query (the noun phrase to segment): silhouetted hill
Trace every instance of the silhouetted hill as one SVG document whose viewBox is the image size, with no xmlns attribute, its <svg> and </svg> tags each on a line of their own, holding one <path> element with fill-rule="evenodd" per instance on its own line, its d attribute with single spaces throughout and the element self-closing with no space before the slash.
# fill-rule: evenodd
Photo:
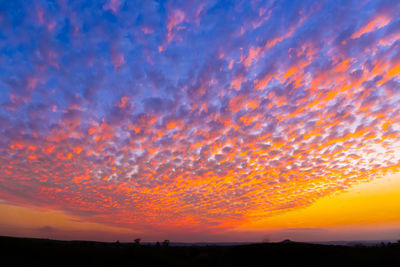
<svg viewBox="0 0 400 267">
<path fill-rule="evenodd" d="M 335 245 L 354 246 L 362 245 L 365 246 L 375 246 L 379 245 L 380 246 L 382 244 L 397 243 L 397 241 L 395 240 L 356 240 L 354 241 L 325 241 L 315 242 L 311 242 L 309 243 L 324 245 Z"/>
<path fill-rule="evenodd" d="M 80 266 L 400 266 L 400 246 L 396 244 L 372 247 L 362 246 L 353 246 L 325 245 L 291 242 L 252 244 L 232 246 L 171 246 L 167 247 L 151 245 L 144 245 L 136 246 L 132 243 L 114 243 L 79 241 L 62 241 L 43 239 L 0 237 L 0 246 L 2 258 L 2 266 L 57 266 L 61 265 Z"/>
</svg>

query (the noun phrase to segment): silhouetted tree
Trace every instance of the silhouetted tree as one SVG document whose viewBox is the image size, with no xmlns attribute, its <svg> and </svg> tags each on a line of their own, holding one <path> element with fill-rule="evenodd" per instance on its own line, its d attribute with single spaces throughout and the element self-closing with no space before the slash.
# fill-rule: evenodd
<svg viewBox="0 0 400 267">
<path fill-rule="evenodd" d="M 140 246 L 140 243 L 141 239 L 140 238 L 136 238 L 134 241 L 135 246 Z"/>
<path fill-rule="evenodd" d="M 163 242 L 163 246 L 166 247 L 168 247 L 170 242 L 169 240 L 164 240 Z"/>
<path fill-rule="evenodd" d="M 157 241 L 155 246 L 158 248 L 160 247 L 160 242 Z"/>
</svg>

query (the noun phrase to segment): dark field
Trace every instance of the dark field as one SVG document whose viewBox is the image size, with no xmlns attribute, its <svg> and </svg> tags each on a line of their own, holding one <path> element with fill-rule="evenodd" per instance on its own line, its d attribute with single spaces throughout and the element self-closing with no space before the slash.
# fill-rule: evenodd
<svg viewBox="0 0 400 267">
<path fill-rule="evenodd" d="M 272 243 L 230 246 L 175 246 L 135 245 L 131 243 L 110 243 L 75 241 L 58 241 L 42 239 L 28 239 L 22 238 L 0 237 L 1 261 L 3 266 L 59 266 L 63 265 L 78 266 L 400 266 L 400 244 L 370 247 L 360 246 L 351 246 L 321 245 L 302 243 Z"/>
</svg>

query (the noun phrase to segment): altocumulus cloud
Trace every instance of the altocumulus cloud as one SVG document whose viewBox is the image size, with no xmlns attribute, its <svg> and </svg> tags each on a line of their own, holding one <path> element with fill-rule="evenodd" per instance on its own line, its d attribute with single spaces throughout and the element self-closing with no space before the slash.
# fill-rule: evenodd
<svg viewBox="0 0 400 267">
<path fill-rule="evenodd" d="M 1 1 L 0 10 L 0 198 L 22 205 L 33 204 L 41 207 L 66 211 L 93 221 L 143 229 L 229 229 L 249 220 L 256 220 L 308 205 L 322 197 L 399 170 L 400 105 L 399 86 L 400 56 L 400 1 L 346 1 L 338 5 L 333 1 L 247 1 L 228 3 L 216 1 L 67 1 L 38 1 Z M 53 230 L 44 226 L 43 231 Z"/>
</svg>

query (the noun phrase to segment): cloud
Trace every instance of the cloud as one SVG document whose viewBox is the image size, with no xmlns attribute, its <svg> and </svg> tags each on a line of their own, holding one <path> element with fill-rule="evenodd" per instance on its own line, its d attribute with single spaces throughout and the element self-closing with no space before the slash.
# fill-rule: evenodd
<svg viewBox="0 0 400 267">
<path fill-rule="evenodd" d="M 194 2 L 160 4 L 147 2 L 142 9 L 139 2 L 106 1 L 103 6 L 92 3 L 57 4 L 41 7 L 41 20 L 35 12 L 24 12 L 32 7 L 16 0 L 15 4 L 5 3 L 1 23 L 7 26 L 5 31 L 7 47 L 1 47 L 0 54 L 4 66 L 0 72 L 0 176 L 0 198 L 10 202 L 67 211 L 85 220 L 139 229 L 145 232 L 207 229 L 212 232 L 234 228 L 249 220 L 255 221 L 309 205 L 320 198 L 399 170 L 399 100 L 399 47 L 396 12 L 373 1 L 370 5 L 360 6 L 355 2 L 347 2 L 342 9 L 330 3 L 308 6 L 303 3 L 266 5 L 262 2 L 230 5 L 208 2 L 202 5 Z M 52 21 L 57 24 L 49 30 L 42 28 Z M 354 20 L 354 12 L 361 17 Z M 380 11 L 371 17 L 374 9 Z"/>
<path fill-rule="evenodd" d="M 108 1 L 103 5 L 103 9 L 106 10 L 110 10 L 115 14 L 117 14 L 122 3 L 121 0 L 110 0 Z"/>
</svg>

